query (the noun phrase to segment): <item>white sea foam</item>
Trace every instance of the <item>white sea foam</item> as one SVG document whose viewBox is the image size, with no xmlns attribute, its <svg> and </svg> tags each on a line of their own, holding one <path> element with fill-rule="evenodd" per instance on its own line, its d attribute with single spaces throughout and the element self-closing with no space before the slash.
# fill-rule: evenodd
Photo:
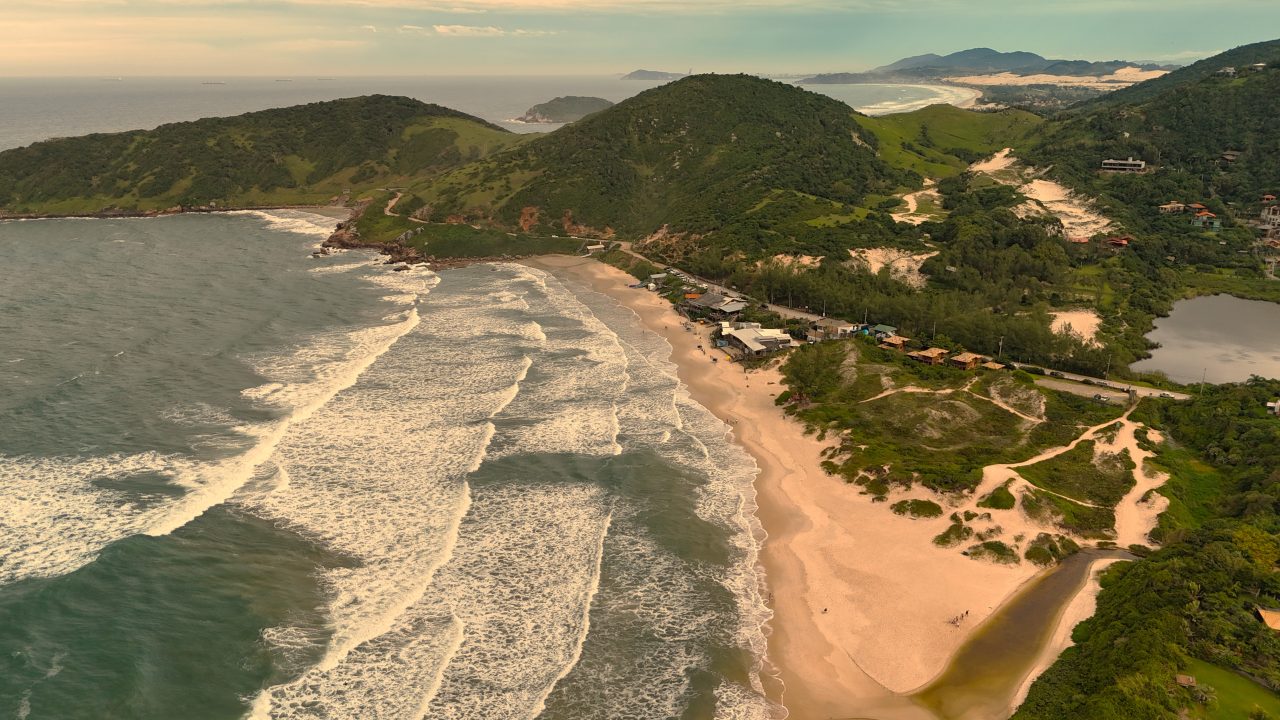
<svg viewBox="0 0 1280 720">
<path fill-rule="evenodd" d="M 326 238 L 333 234 L 337 220 L 305 211 L 282 209 L 266 211 L 256 210 L 232 211 L 228 214 L 249 216 L 263 220 L 268 228 L 273 230 Z"/>
<path fill-rule="evenodd" d="M 273 422 L 232 428 L 242 439 L 232 444 L 242 450 L 217 462 L 204 462 L 153 453 L 91 457 L 0 458 L 0 486 L 6 490 L 6 503 L 0 503 L 0 544 L 8 553 L 0 562 L 0 584 L 31 577 L 48 577 L 65 574 L 88 562 L 104 545 L 133 534 L 168 535 L 211 508 L 228 500 L 254 476 L 292 426 L 305 420 L 358 378 L 383 353 L 420 322 L 415 309 L 410 308 L 390 324 L 361 330 L 322 335 L 291 353 L 270 359 L 259 358 L 259 370 L 276 380 L 244 394 L 280 409 L 283 417 Z M 127 477 L 146 473 L 158 475 L 187 491 L 176 499 L 154 497 L 136 499 L 93 485 L 95 480 Z M 217 409 L 196 407 L 172 411 L 171 418 L 183 423 L 218 419 Z M 431 279 L 419 277 L 417 286 L 425 290 Z"/>
</svg>

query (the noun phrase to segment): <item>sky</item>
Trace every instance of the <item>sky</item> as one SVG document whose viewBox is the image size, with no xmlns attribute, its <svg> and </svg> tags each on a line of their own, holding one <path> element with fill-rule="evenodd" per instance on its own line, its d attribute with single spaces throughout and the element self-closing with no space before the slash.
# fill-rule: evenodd
<svg viewBox="0 0 1280 720">
<path fill-rule="evenodd" d="M 640 68 L 675 71 L 775 74 L 865 70 L 910 55 L 983 47 L 1036 52 L 1055 59 L 1146 60 L 1185 63 L 1243 44 L 1280 37 L 1280 0 L 973 0 L 0 0 L 0 76 L 155 76 L 608 75 Z"/>
</svg>

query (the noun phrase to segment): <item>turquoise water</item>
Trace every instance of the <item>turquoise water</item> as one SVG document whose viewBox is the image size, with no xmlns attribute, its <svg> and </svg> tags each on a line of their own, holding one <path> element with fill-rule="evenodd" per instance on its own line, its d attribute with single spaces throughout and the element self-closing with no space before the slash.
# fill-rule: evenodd
<svg viewBox="0 0 1280 720">
<path fill-rule="evenodd" d="M 441 273 L 391 271 L 370 254 L 307 257 L 334 221 L 285 211 L 146 219 L 0 223 L 0 310 L 0 718 L 762 718 L 778 714 L 761 696 L 757 672 L 766 618 L 756 573 L 751 460 L 726 440 L 726 428 L 687 397 L 666 360 L 670 348 L 610 299 L 520 265 L 484 265 Z"/>
</svg>

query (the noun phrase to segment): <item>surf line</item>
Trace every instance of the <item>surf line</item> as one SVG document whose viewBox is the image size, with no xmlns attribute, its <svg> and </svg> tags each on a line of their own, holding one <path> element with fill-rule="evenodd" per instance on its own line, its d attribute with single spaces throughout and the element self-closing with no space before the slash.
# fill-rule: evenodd
<svg viewBox="0 0 1280 720">
<path fill-rule="evenodd" d="M 331 386 L 311 402 L 295 410 L 292 414 L 276 423 L 251 450 L 234 460 L 218 464 L 224 469 L 216 474 L 224 476 L 222 481 L 208 484 L 190 492 L 177 502 L 173 510 L 141 533 L 152 536 L 168 535 L 199 517 L 208 510 L 227 501 L 251 479 L 256 469 L 271 458 L 280 442 L 294 423 L 305 421 L 338 394 L 354 385 L 362 374 L 370 367 L 402 337 L 419 325 L 420 319 L 416 307 L 411 309 L 407 318 L 339 381 Z"/>
</svg>

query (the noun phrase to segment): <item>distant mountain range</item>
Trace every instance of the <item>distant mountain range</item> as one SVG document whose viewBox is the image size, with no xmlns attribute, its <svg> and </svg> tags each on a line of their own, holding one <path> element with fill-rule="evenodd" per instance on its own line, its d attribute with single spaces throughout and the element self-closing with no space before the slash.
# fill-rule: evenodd
<svg viewBox="0 0 1280 720">
<path fill-rule="evenodd" d="M 987 48 L 975 48 L 946 55 L 926 54 L 905 58 L 863 73 L 836 73 L 820 74 L 800 81 L 809 84 L 831 84 L 864 82 L 894 78 L 910 78 L 915 79 L 988 74 L 1009 72 L 1020 75 L 1046 74 L 1064 76 L 1085 76 L 1108 75 L 1127 67 L 1137 67 L 1144 70 L 1173 70 L 1177 65 L 1158 65 L 1121 60 L 1102 61 L 1068 60 L 1049 59 L 1034 53 L 1022 51 L 1003 52 Z"/>
</svg>

